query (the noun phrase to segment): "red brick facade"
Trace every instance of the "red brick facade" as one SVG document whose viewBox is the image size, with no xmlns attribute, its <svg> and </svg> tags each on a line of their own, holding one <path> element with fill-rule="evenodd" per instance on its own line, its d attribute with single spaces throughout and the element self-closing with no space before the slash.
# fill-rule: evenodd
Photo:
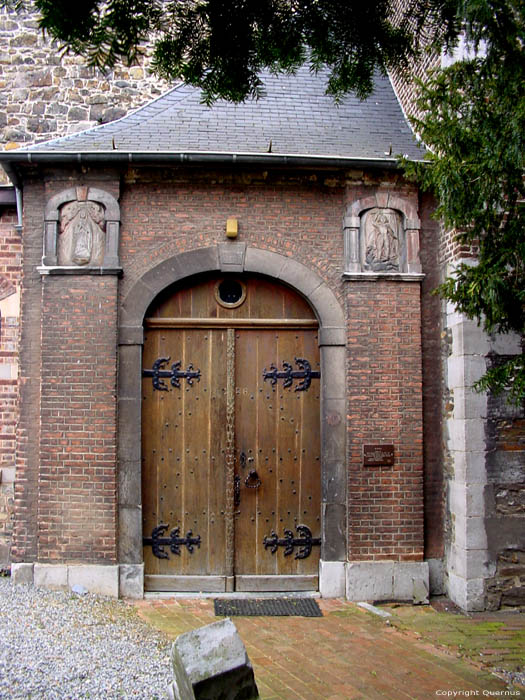
<svg viewBox="0 0 525 700">
<path fill-rule="evenodd" d="M 423 498 L 421 363 L 421 342 L 420 291 L 418 283 L 380 282 L 348 283 L 346 300 L 348 317 L 348 350 L 349 520 L 349 560 L 379 560 L 420 561 L 423 557 Z M 382 441 L 394 445 L 396 458 L 394 467 L 363 467 L 363 444 L 376 444 Z"/>
<path fill-rule="evenodd" d="M 43 277 L 42 342 L 42 375 L 39 492 L 39 561 L 114 561 L 116 557 L 116 357 L 116 301 L 117 281 L 115 277 L 50 277 Z"/>
<path fill-rule="evenodd" d="M 17 527 L 13 551 L 13 561 L 116 563 L 118 546 L 116 436 L 117 293 L 121 300 L 142 275 L 158 263 L 177 254 L 223 242 L 225 221 L 232 215 L 239 220 L 240 240 L 250 247 L 282 254 L 312 269 L 332 290 L 347 314 L 348 441 L 348 559 L 356 561 L 422 561 L 424 554 L 422 340 L 430 348 L 439 344 L 439 319 L 421 314 L 421 283 L 401 280 L 356 281 L 342 280 L 343 254 L 342 216 L 349 196 L 368 195 L 385 186 L 402 197 L 413 199 L 414 193 L 388 176 L 346 186 L 344 173 L 217 172 L 177 171 L 128 173 L 122 185 L 120 259 L 124 271 L 120 280 L 115 276 L 43 275 L 36 271 L 41 255 L 44 205 L 54 193 L 78 183 L 73 178 L 53 180 L 52 189 L 37 182 L 25 185 L 25 235 L 21 382 L 24 393 L 19 429 L 17 501 Z M 363 444 L 379 442 L 393 443 L 396 457 L 394 467 L 363 468 Z M 429 243 L 422 255 L 425 271 L 433 266 L 435 225 L 428 220 L 425 208 L 421 239 Z M 440 495 L 434 494 L 435 504 L 427 514 L 427 541 L 440 543 Z M 427 376 L 440 377 L 440 359 L 434 355 L 425 359 Z M 116 194 L 116 181 L 98 179 L 96 186 Z M 437 467 L 430 465 L 430 479 L 439 484 Z"/>
<path fill-rule="evenodd" d="M 8 565 L 13 523 L 14 481 L 16 441 L 16 426 L 18 414 L 18 294 L 20 278 L 20 262 L 22 247 L 21 237 L 15 230 L 16 214 L 13 209 L 7 208 L 1 213 L 0 224 L 0 569 Z"/>
</svg>

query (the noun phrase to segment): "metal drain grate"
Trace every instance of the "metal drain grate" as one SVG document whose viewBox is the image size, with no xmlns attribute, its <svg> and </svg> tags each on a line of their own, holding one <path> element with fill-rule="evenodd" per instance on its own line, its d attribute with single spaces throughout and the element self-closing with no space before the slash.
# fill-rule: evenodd
<svg viewBox="0 0 525 700">
<path fill-rule="evenodd" d="M 277 598 L 269 599 L 214 599 L 215 616 L 291 616 L 314 617 L 322 617 L 323 615 L 315 599 L 307 598 Z"/>
</svg>

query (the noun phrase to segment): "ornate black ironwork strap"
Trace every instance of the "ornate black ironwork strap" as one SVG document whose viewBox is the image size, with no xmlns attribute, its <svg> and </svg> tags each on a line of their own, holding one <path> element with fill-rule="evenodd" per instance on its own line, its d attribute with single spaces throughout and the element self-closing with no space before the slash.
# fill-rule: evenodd
<svg viewBox="0 0 525 700">
<path fill-rule="evenodd" d="M 321 542 L 320 538 L 312 538 L 311 530 L 305 525 L 297 525 L 296 529 L 300 536 L 295 538 L 292 531 L 287 529 L 284 532 L 284 538 L 280 539 L 273 529 L 270 536 L 265 536 L 263 542 L 265 549 L 269 548 L 272 554 L 276 552 L 279 546 L 284 547 L 284 555 L 287 556 L 294 552 L 295 547 L 299 548 L 295 555 L 295 559 L 304 559 L 308 557 L 312 550 L 312 546 L 320 546 Z"/>
<path fill-rule="evenodd" d="M 192 385 L 194 379 L 200 382 L 201 373 L 200 369 L 195 370 L 191 363 L 186 370 L 180 370 L 181 362 L 179 361 L 172 364 L 170 369 L 163 369 L 163 366 L 170 361 L 170 357 L 162 357 L 153 362 L 153 369 L 145 369 L 141 372 L 143 377 L 152 377 L 153 387 L 157 390 L 168 391 L 168 387 L 162 378 L 169 378 L 172 386 L 178 388 L 181 386 L 180 379 L 184 377 L 189 385 Z"/>
<path fill-rule="evenodd" d="M 161 559 L 169 559 L 168 553 L 164 550 L 164 546 L 169 546 L 171 552 L 176 555 L 180 556 L 181 552 L 181 546 L 185 546 L 190 553 L 193 553 L 195 545 L 200 548 L 201 540 L 200 534 L 194 537 L 192 531 L 188 531 L 185 537 L 180 537 L 180 527 L 174 528 L 170 533 L 169 537 L 162 536 L 168 528 L 169 524 L 161 524 L 154 528 L 150 537 L 143 538 L 143 544 L 146 546 L 152 546 L 153 555 Z"/>
<path fill-rule="evenodd" d="M 279 370 L 273 363 L 270 366 L 270 370 L 263 369 L 263 380 L 269 380 L 274 387 L 279 379 L 284 379 L 283 387 L 288 387 L 292 385 L 294 379 L 303 379 L 295 388 L 295 391 L 305 391 L 310 387 L 311 379 L 320 379 L 320 371 L 312 370 L 310 364 L 306 359 L 294 357 L 294 361 L 299 366 L 300 370 L 294 370 L 292 366 L 289 362 L 283 361 L 283 369 Z"/>
<path fill-rule="evenodd" d="M 241 493 L 241 481 L 240 476 L 236 475 L 234 477 L 234 506 L 237 507 L 240 505 Z"/>
</svg>

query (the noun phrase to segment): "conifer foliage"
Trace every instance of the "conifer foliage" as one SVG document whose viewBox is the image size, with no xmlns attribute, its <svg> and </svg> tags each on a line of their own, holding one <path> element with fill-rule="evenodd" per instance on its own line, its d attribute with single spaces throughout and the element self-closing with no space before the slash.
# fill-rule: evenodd
<svg viewBox="0 0 525 700">
<path fill-rule="evenodd" d="M 86 57 L 90 64 L 104 70 L 123 60 L 129 63 L 136 59 L 144 42 L 154 42 L 154 67 L 162 77 L 181 80 L 203 89 L 205 100 L 209 103 L 221 97 L 234 101 L 261 96 L 263 89 L 258 75 L 264 67 L 277 72 L 296 69 L 308 59 L 313 67 L 328 66 L 331 74 L 328 91 L 336 96 L 353 89 L 361 97 L 368 95 L 372 88 L 374 71 L 406 65 L 429 37 L 447 41 L 457 34 L 455 0 L 408 0 L 405 10 L 393 13 L 391 0 L 235 0 L 75 0 L 0 0 L 0 6 L 31 7 L 40 13 L 40 27 L 65 48 Z"/>
<path fill-rule="evenodd" d="M 135 61 L 145 42 L 154 43 L 154 68 L 167 79 L 180 79 L 203 90 L 204 101 L 210 103 L 219 98 L 235 101 L 264 96 L 264 89 L 259 76 L 261 70 L 292 71 L 308 60 L 312 68 L 327 67 L 330 75 L 327 90 L 337 98 L 350 90 L 363 98 L 371 93 L 374 71 L 403 70 L 425 50 L 449 51 L 462 39 L 469 50 L 448 66 L 434 70 L 419 86 L 421 115 L 412 122 L 430 152 L 426 164 L 405 163 L 408 173 L 436 194 L 439 205 L 436 213 L 447 228 L 456 231 L 460 244 L 477 249 L 476 263 L 461 262 L 440 287 L 439 293 L 490 333 L 516 332 L 523 337 L 525 329 L 525 188 L 524 180 L 525 88 L 525 3 L 521 0 L 267 0 L 75 0 L 0 0 L 0 7 L 32 7 L 40 12 L 42 29 L 66 49 L 85 56 L 89 63 L 105 71 L 120 60 Z M 479 384 L 479 389 L 505 390 L 515 403 L 525 400 L 525 359 L 521 354 L 491 367 Z"/>
<path fill-rule="evenodd" d="M 469 0 L 462 5 L 465 49 L 463 58 L 430 73 L 427 80 L 419 83 L 419 106 L 424 116 L 413 120 L 414 125 L 430 152 L 426 165 L 407 164 L 408 170 L 427 188 L 435 192 L 439 204 L 436 213 L 447 228 L 455 230 L 458 243 L 477 252 L 474 259 L 461 261 L 438 290 L 442 297 L 453 303 L 457 309 L 478 322 L 489 334 L 514 332 L 523 338 L 525 330 L 525 6 L 521 0 Z M 511 402 L 520 403 L 525 399 L 525 359 L 523 354 L 496 360 L 478 384 L 478 388 L 507 393 Z"/>
</svg>

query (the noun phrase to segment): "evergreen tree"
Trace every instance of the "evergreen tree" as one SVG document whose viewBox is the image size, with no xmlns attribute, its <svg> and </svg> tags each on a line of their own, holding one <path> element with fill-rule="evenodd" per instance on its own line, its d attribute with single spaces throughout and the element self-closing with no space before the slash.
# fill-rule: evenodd
<svg viewBox="0 0 525 700">
<path fill-rule="evenodd" d="M 406 66 L 429 39 L 447 43 L 459 33 L 455 0 L 407 0 L 407 8 L 395 13 L 389 0 L 76 0 L 0 0 L 0 6 L 34 8 L 41 14 L 40 25 L 49 36 L 68 49 L 86 57 L 88 63 L 103 70 L 111 67 L 119 60 L 134 62 L 144 42 L 154 42 L 154 67 L 163 78 L 183 80 L 187 83 L 201 88 L 208 103 L 220 97 L 235 101 L 263 94 L 259 74 L 264 67 L 274 71 L 293 71 L 308 59 L 313 67 L 328 66 L 331 72 L 328 91 L 336 96 L 351 90 L 363 98 L 371 92 L 374 71 Z"/>
<path fill-rule="evenodd" d="M 525 5 L 519 0 L 469 0 L 462 6 L 467 55 L 447 67 L 430 72 L 427 80 L 419 83 L 419 106 L 423 116 L 412 120 L 415 128 L 430 151 L 427 165 L 407 164 L 407 169 L 423 186 L 435 192 L 439 204 L 436 213 L 447 228 L 455 230 L 459 243 L 476 251 L 476 260 L 461 262 L 437 291 L 468 317 L 477 320 L 489 334 L 514 332 L 523 338 L 525 331 L 525 88 Z M 525 399 L 525 357 L 521 355 L 496 362 L 478 383 L 478 389 L 490 389 L 496 393 L 506 390 L 511 401 L 519 403 Z"/>
<path fill-rule="evenodd" d="M 32 7 L 41 13 L 40 26 L 54 39 L 104 71 L 123 58 L 130 63 L 138 57 L 143 42 L 154 40 L 154 66 L 160 75 L 201 87 L 208 103 L 220 97 L 235 101 L 264 94 L 259 74 L 264 67 L 276 72 L 292 71 L 308 59 L 313 69 L 328 66 L 330 76 L 327 91 L 337 97 L 351 90 L 364 99 L 371 92 L 375 70 L 405 69 L 426 50 L 448 51 L 463 36 L 470 54 L 446 67 L 432 71 L 426 80 L 419 83 L 421 116 L 413 119 L 414 126 L 430 152 L 427 164 L 405 164 L 408 173 L 437 195 L 439 205 L 436 213 L 448 228 L 456 230 L 460 243 L 477 248 L 477 264 L 461 263 L 439 289 L 440 294 L 491 333 L 517 332 L 523 338 L 525 327 L 525 194 L 524 190 L 525 78 L 525 3 L 521 0 L 404 0 L 397 3 L 385 0 L 128 0 L 0 0 L 0 7 Z M 480 389 L 508 390 L 512 400 L 519 402 L 525 398 L 525 360 L 523 354 L 492 367 L 478 385 Z"/>
</svg>

